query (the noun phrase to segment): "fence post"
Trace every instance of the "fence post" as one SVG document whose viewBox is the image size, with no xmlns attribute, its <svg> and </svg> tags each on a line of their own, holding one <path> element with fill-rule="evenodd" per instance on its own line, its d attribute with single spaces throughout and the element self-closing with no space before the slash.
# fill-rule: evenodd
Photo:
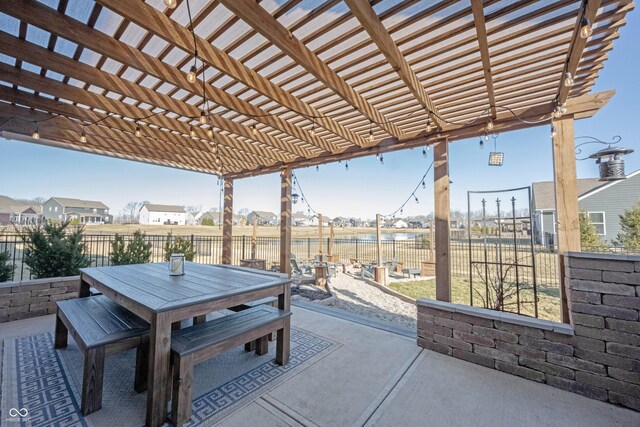
<svg viewBox="0 0 640 427">
<path fill-rule="evenodd" d="M 356 238 L 355 243 L 355 256 L 356 260 L 359 260 L 358 245 L 359 239 Z"/>
<path fill-rule="evenodd" d="M 396 243 L 395 239 L 391 242 L 393 242 L 392 253 L 393 258 L 395 258 L 396 254 Z"/>
<path fill-rule="evenodd" d="M 245 252 L 245 236 L 243 233 L 242 238 L 242 249 L 241 253 L 242 259 L 246 259 Z"/>
<path fill-rule="evenodd" d="M 310 255 L 311 251 L 310 252 L 311 242 L 311 238 L 308 237 L 307 248 L 308 246 L 308 252 L 307 259 L 310 259 Z"/>
</svg>

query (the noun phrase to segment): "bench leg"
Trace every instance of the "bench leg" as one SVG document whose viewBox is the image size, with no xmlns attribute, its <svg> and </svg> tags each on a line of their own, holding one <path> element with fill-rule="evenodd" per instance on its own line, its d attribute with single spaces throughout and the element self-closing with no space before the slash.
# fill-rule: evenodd
<svg viewBox="0 0 640 427">
<path fill-rule="evenodd" d="M 275 338 L 274 337 L 276 333 L 277 335 L 277 331 L 275 332 L 269 333 L 268 336 L 268 341 L 273 342 Z"/>
<path fill-rule="evenodd" d="M 55 333 L 54 348 L 58 349 L 67 347 L 68 339 L 68 329 L 64 323 L 61 319 L 59 315 L 56 316 Z"/>
<path fill-rule="evenodd" d="M 136 354 L 136 367 L 134 388 L 137 393 L 141 393 L 147 390 L 148 374 L 149 350 L 149 345 L 148 340 L 137 347 Z"/>
<path fill-rule="evenodd" d="M 201 324 L 206 322 L 206 315 L 200 315 L 202 316 L 197 316 L 193 317 L 193 325 Z"/>
<path fill-rule="evenodd" d="M 286 317 L 284 320 L 284 328 L 277 331 L 276 362 L 279 365 L 285 365 L 289 363 L 290 349 L 290 317 Z"/>
<path fill-rule="evenodd" d="M 258 338 L 256 341 L 256 347 L 255 351 L 257 355 L 263 355 L 267 353 L 268 353 L 268 336 L 269 335 Z"/>
<path fill-rule="evenodd" d="M 245 344 L 245 351 L 249 352 L 254 351 L 255 351 L 256 347 L 256 341 L 254 340 L 251 341 Z"/>
<path fill-rule="evenodd" d="M 86 416 L 100 409 L 102 401 L 103 382 L 105 355 L 105 346 L 89 349 L 85 353 L 83 381 L 81 410 L 82 414 Z"/>
<path fill-rule="evenodd" d="M 193 358 L 191 354 L 183 357 L 174 357 L 173 372 L 173 384 L 172 407 L 171 420 L 174 425 L 178 427 L 190 420 L 192 413 L 192 391 L 193 369 Z"/>
</svg>

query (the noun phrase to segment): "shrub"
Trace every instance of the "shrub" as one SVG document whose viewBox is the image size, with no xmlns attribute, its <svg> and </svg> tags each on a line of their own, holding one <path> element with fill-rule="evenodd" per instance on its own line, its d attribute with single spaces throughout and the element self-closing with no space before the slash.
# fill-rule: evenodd
<svg viewBox="0 0 640 427">
<path fill-rule="evenodd" d="M 588 247 L 592 248 L 604 246 L 600 236 L 598 235 L 595 227 L 592 223 L 587 213 L 585 212 L 579 212 L 580 239 L 582 247 Z"/>
<path fill-rule="evenodd" d="M 122 236 L 116 234 L 112 244 L 111 263 L 113 265 L 124 265 L 149 263 L 151 260 L 152 250 L 151 252 L 152 243 L 144 241 L 146 236 L 142 231 L 138 230 L 133 233 L 133 239 L 126 245 Z"/>
<path fill-rule="evenodd" d="M 184 254 L 186 261 L 193 261 L 195 254 L 192 241 L 185 240 L 178 236 L 174 240 L 171 233 L 168 233 L 167 237 L 167 241 L 164 248 L 164 255 L 165 261 L 169 261 L 171 254 L 177 254 L 179 253 Z"/>
<path fill-rule="evenodd" d="M 86 245 L 82 242 L 84 229 L 80 226 L 68 231 L 69 221 L 55 223 L 49 222 L 41 225 L 24 228 L 20 235 L 25 245 L 24 254 L 24 262 L 30 269 L 33 278 L 43 278 L 69 276 L 78 275 L 80 269 L 91 266 L 91 260 L 85 253 Z"/>
<path fill-rule="evenodd" d="M 214 226 L 215 224 L 213 219 L 211 218 L 205 218 L 201 220 L 201 225 L 206 226 Z"/>
<path fill-rule="evenodd" d="M 621 231 L 617 236 L 614 243 L 618 246 L 629 248 L 633 248 L 640 247 L 640 202 L 637 202 L 631 209 L 625 210 L 623 214 L 619 215 L 620 221 Z"/>
<path fill-rule="evenodd" d="M 11 255 L 9 251 L 0 252 L 0 282 L 5 282 L 11 280 L 13 272 L 15 266 L 9 262 L 11 258 Z"/>
</svg>

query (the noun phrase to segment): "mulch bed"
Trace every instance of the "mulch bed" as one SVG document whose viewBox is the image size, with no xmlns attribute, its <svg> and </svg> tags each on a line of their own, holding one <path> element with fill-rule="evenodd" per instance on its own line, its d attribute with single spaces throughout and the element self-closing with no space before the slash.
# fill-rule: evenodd
<svg viewBox="0 0 640 427">
<path fill-rule="evenodd" d="M 318 300 L 322 300 L 330 297 L 332 295 L 322 289 L 312 285 L 301 284 L 292 286 L 291 291 L 291 295 L 297 295 L 303 298 L 313 301 Z"/>
</svg>

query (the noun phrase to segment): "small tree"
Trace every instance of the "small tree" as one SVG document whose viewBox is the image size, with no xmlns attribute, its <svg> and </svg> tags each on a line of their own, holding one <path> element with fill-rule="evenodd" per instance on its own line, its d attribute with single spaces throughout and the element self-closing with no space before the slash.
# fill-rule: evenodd
<svg viewBox="0 0 640 427">
<path fill-rule="evenodd" d="M 78 275 L 80 268 L 90 267 L 91 259 L 85 254 L 86 246 L 83 242 L 83 227 L 75 227 L 72 231 L 68 230 L 69 221 L 63 222 L 47 222 L 42 225 L 27 227 L 19 234 L 25 245 L 24 254 L 24 262 L 30 269 L 32 276 L 36 278 L 43 278 Z"/>
<path fill-rule="evenodd" d="M 122 236 L 116 234 L 112 244 L 111 265 L 124 265 L 149 263 L 151 259 L 152 251 L 151 252 L 152 243 L 144 241 L 146 236 L 141 230 L 138 230 L 133 233 L 133 239 L 126 245 Z"/>
<path fill-rule="evenodd" d="M 0 282 L 5 282 L 11 280 L 13 272 L 15 266 L 9 262 L 11 258 L 11 255 L 9 251 L 0 252 Z"/>
<path fill-rule="evenodd" d="M 620 220 L 621 231 L 614 242 L 615 246 L 621 246 L 629 248 L 633 248 L 640 247 L 640 200 L 630 209 L 624 211 L 624 213 L 619 216 Z"/>
<path fill-rule="evenodd" d="M 167 237 L 167 241 L 164 248 L 164 255 L 165 261 L 169 261 L 171 254 L 175 254 L 179 253 L 184 254 L 185 260 L 189 261 L 193 261 L 195 254 L 192 242 L 188 240 L 185 240 L 178 236 L 174 240 L 171 233 L 168 233 Z"/>
<path fill-rule="evenodd" d="M 580 235 L 580 239 L 582 247 L 586 248 L 591 247 L 600 247 L 604 245 L 595 227 L 592 223 L 587 213 L 585 212 L 580 212 L 579 215 Z"/>
<path fill-rule="evenodd" d="M 215 224 L 213 219 L 211 218 L 205 218 L 201 220 L 201 225 L 206 226 L 214 226 Z"/>
</svg>

